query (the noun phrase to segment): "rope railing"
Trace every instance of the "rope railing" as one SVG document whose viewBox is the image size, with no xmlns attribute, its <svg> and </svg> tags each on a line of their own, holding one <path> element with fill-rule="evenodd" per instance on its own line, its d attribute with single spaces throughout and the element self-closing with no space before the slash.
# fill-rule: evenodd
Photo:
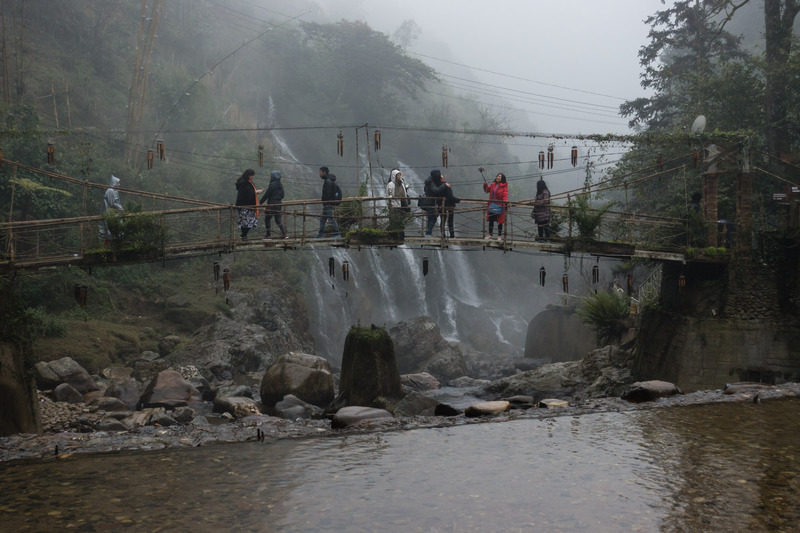
<svg viewBox="0 0 800 533">
<path fill-rule="evenodd" d="M 387 207 L 387 198 L 354 197 L 343 199 L 335 213 L 342 236 L 334 239 L 329 231 L 323 232 L 324 241 L 318 238 L 323 201 L 315 200 L 286 201 L 280 207 L 289 238 L 279 240 L 280 232 L 272 221 L 272 239 L 265 241 L 264 214 L 267 205 L 258 206 L 260 223 L 248 233 L 248 240 L 243 240 L 236 225 L 237 207 L 230 205 L 205 205 L 138 212 L 116 211 L 111 214 L 43 220 L 0 222 L 1 264 L 17 268 L 64 264 L 81 264 L 90 259 L 112 262 L 162 259 L 175 256 L 258 248 L 295 248 L 322 243 L 344 246 L 372 244 L 398 245 L 396 244 L 447 246 L 455 245 L 488 246 L 509 249 L 517 247 L 538 247 L 556 252 L 560 250 L 538 239 L 538 229 L 531 215 L 533 204 L 531 200 L 508 202 L 502 238 L 498 240 L 498 224 L 493 224 L 492 239 L 488 240 L 487 199 L 462 199 L 453 209 L 453 236 L 441 216 L 450 211 L 440 203 L 429 211 L 416 206 L 416 198 L 411 199 L 413 206 L 407 214 Z M 675 252 L 685 245 L 685 220 L 608 211 L 602 216 L 591 235 L 581 235 L 575 226 L 576 211 L 564 205 L 552 204 L 550 244 L 582 242 L 623 243 L 652 250 L 667 249 Z M 113 238 L 106 242 L 100 235 L 100 226 L 114 226 Z M 436 222 L 431 236 L 425 235 L 429 212 L 434 214 Z"/>
</svg>

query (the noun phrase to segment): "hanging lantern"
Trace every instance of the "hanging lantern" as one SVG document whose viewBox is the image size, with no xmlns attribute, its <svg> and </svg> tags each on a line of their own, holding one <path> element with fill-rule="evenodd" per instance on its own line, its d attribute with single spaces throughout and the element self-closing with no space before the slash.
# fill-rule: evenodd
<svg viewBox="0 0 800 533">
<path fill-rule="evenodd" d="M 158 157 L 160 161 L 164 161 L 165 159 L 165 146 L 163 140 L 159 138 L 156 142 L 156 149 L 158 153 Z"/>
<path fill-rule="evenodd" d="M 564 273 L 562 277 L 562 288 L 564 293 L 568 293 L 569 291 L 569 282 L 567 273 Z"/>
<path fill-rule="evenodd" d="M 679 294 L 683 294 L 685 289 L 686 281 L 685 274 L 681 273 L 678 278 L 678 290 Z"/>
<path fill-rule="evenodd" d="M 698 149 L 693 152 L 693 164 L 694 168 L 698 168 L 699 166 L 700 157 Z"/>
<path fill-rule="evenodd" d="M 343 156 L 343 134 L 341 130 L 340 130 L 337 135 L 337 154 L 341 156 Z"/>
<path fill-rule="evenodd" d="M 546 272 L 545 268 L 546 267 L 542 266 L 539 271 L 539 282 L 541 287 L 545 286 Z"/>
<path fill-rule="evenodd" d="M 592 268 L 592 282 L 595 286 L 599 281 L 600 276 L 599 273 L 599 266 L 595 264 Z"/>
<path fill-rule="evenodd" d="M 543 169 L 544 169 L 545 163 L 545 155 L 544 151 L 540 151 L 539 154 L 539 166 L 540 170 Z"/>
<path fill-rule="evenodd" d="M 449 149 L 447 145 L 443 145 L 442 148 L 442 166 L 445 168 L 449 167 L 448 166 L 448 155 Z"/>
<path fill-rule="evenodd" d="M 230 287 L 230 280 L 231 278 L 230 271 L 228 268 L 224 268 L 222 276 L 223 280 L 223 285 L 224 291 L 228 291 Z"/>
<path fill-rule="evenodd" d="M 79 303 L 81 307 L 81 308 L 85 308 L 87 304 L 88 296 L 88 286 L 84 285 L 82 285 L 81 287 L 80 285 L 79 296 Z"/>
<path fill-rule="evenodd" d="M 629 296 L 631 296 L 633 292 L 633 275 L 629 273 L 627 277 L 627 292 Z"/>
<path fill-rule="evenodd" d="M 657 167 L 658 171 L 662 171 L 663 169 L 663 156 L 660 152 L 657 157 Z"/>
<path fill-rule="evenodd" d="M 264 147 L 263 144 L 259 144 L 258 147 L 258 159 L 259 167 L 263 167 L 263 161 L 264 157 L 263 152 Z"/>
<path fill-rule="evenodd" d="M 552 144 L 551 143 L 548 147 L 547 160 L 547 167 L 548 169 L 552 169 L 554 164 L 554 148 Z"/>
<path fill-rule="evenodd" d="M 428 266 L 429 262 L 428 261 L 428 257 L 423 257 L 423 264 L 422 262 L 423 268 L 423 276 L 426 276 L 428 273 Z"/>
<path fill-rule="evenodd" d="M 578 150 L 577 146 L 572 146 L 571 151 L 571 163 L 574 168 L 577 164 L 578 160 Z"/>
<path fill-rule="evenodd" d="M 349 280 L 349 261 L 344 261 L 342 265 L 343 280 L 346 282 L 350 281 Z"/>
<path fill-rule="evenodd" d="M 218 261 L 213 262 L 213 267 L 214 281 L 219 281 L 220 275 L 220 265 Z"/>
<path fill-rule="evenodd" d="M 54 165 L 54 143 L 50 140 L 47 145 L 46 151 L 47 155 L 47 160 L 48 164 L 53 165 Z"/>
<path fill-rule="evenodd" d="M 329 273 L 329 277 L 334 277 L 335 273 L 335 262 L 333 257 L 330 257 L 328 261 Z"/>
<path fill-rule="evenodd" d="M 374 133 L 374 138 L 375 150 L 377 151 L 381 149 L 381 131 L 380 129 L 376 129 Z"/>
<path fill-rule="evenodd" d="M 153 149 L 148 149 L 147 153 L 146 158 L 147 169 L 150 170 L 153 168 L 154 158 L 154 153 Z"/>
</svg>

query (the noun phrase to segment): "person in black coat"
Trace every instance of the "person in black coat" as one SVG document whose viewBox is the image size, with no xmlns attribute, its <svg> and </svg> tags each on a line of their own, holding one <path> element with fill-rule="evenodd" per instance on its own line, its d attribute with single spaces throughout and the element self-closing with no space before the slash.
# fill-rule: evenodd
<svg viewBox="0 0 800 533">
<path fill-rule="evenodd" d="M 237 180 L 235 185 L 237 190 L 236 206 L 242 206 L 238 208 L 237 225 L 241 231 L 241 239 L 246 241 L 249 230 L 258 225 L 258 212 L 257 208 L 258 196 L 263 191 L 256 188 L 253 179 L 256 172 L 252 169 L 247 169 Z"/>
<path fill-rule="evenodd" d="M 276 224 L 280 230 L 282 239 L 288 238 L 288 234 L 282 220 L 282 210 L 281 206 L 284 195 L 284 189 L 281 180 L 282 177 L 279 171 L 273 170 L 271 173 L 270 182 L 263 196 L 261 197 L 260 204 L 266 203 L 267 207 L 265 211 L 265 225 L 266 229 L 265 240 L 271 238 L 271 219 L 274 217 Z"/>
<path fill-rule="evenodd" d="M 427 214 L 427 219 L 426 236 L 432 236 L 432 232 L 437 220 L 439 212 L 442 211 L 442 199 L 452 195 L 452 191 L 450 191 L 450 186 L 443 178 L 440 170 L 434 168 L 424 182 L 424 195 L 426 199 L 426 203 L 422 206 Z"/>
<path fill-rule="evenodd" d="M 321 238 L 325 236 L 326 224 L 330 221 L 333 233 L 331 237 L 341 237 L 340 230 L 334 214 L 334 209 L 336 201 L 341 199 L 336 197 L 337 186 L 335 182 L 337 177 L 329 172 L 328 167 L 322 166 L 319 172 L 320 177 L 323 181 L 322 194 L 321 200 L 323 201 L 319 231 L 316 238 Z"/>
</svg>

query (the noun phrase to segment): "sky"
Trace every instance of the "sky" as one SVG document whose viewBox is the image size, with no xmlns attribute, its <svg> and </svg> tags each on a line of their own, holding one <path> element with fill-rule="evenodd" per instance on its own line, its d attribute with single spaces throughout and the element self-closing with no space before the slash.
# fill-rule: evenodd
<svg viewBox="0 0 800 533">
<path fill-rule="evenodd" d="M 640 85 L 639 48 L 647 42 L 648 27 L 644 19 L 667 6 L 660 0 L 493 0 L 322 0 L 318 3 L 332 20 L 345 19 L 365 20 L 373 29 L 392 35 L 405 19 L 412 19 L 421 31 L 419 38 L 408 50 L 442 73 L 444 82 L 465 93 L 482 96 L 493 103 L 499 96 L 514 108 L 509 111 L 523 130 L 545 133 L 628 133 L 627 120 L 616 115 L 622 101 L 648 95 Z"/>
</svg>

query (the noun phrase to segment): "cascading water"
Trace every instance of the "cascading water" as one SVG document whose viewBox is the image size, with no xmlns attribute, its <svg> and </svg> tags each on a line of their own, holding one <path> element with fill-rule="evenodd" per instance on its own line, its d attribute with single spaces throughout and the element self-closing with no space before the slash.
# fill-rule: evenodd
<svg viewBox="0 0 800 533">
<path fill-rule="evenodd" d="M 545 263 L 554 280 L 562 270 L 560 256 L 537 257 L 535 268 L 530 256 L 491 249 L 460 248 L 411 248 L 403 245 L 393 249 L 350 249 L 315 246 L 316 265 L 310 273 L 307 286 L 311 328 L 318 353 L 337 365 L 341 360 L 344 341 L 349 328 L 357 323 L 383 326 L 425 315 L 436 321 L 444 338 L 465 343 L 481 351 L 520 355 L 524 352 L 527 323 L 550 302 L 555 300 L 557 289 L 552 282 L 548 289 L 538 286 L 538 267 Z M 422 195 L 423 179 L 402 162 L 398 161 L 412 197 Z M 376 197 L 384 196 L 389 171 L 374 178 Z M 273 135 L 285 158 L 299 164 L 276 130 Z M 343 279 L 342 266 L 346 262 L 349 268 L 349 280 Z M 428 274 L 423 276 L 423 259 L 428 258 Z M 334 260 L 334 276 L 330 277 L 329 258 Z M 376 210 L 386 205 L 376 200 Z M 300 170 L 313 176 L 313 169 Z"/>
</svg>

